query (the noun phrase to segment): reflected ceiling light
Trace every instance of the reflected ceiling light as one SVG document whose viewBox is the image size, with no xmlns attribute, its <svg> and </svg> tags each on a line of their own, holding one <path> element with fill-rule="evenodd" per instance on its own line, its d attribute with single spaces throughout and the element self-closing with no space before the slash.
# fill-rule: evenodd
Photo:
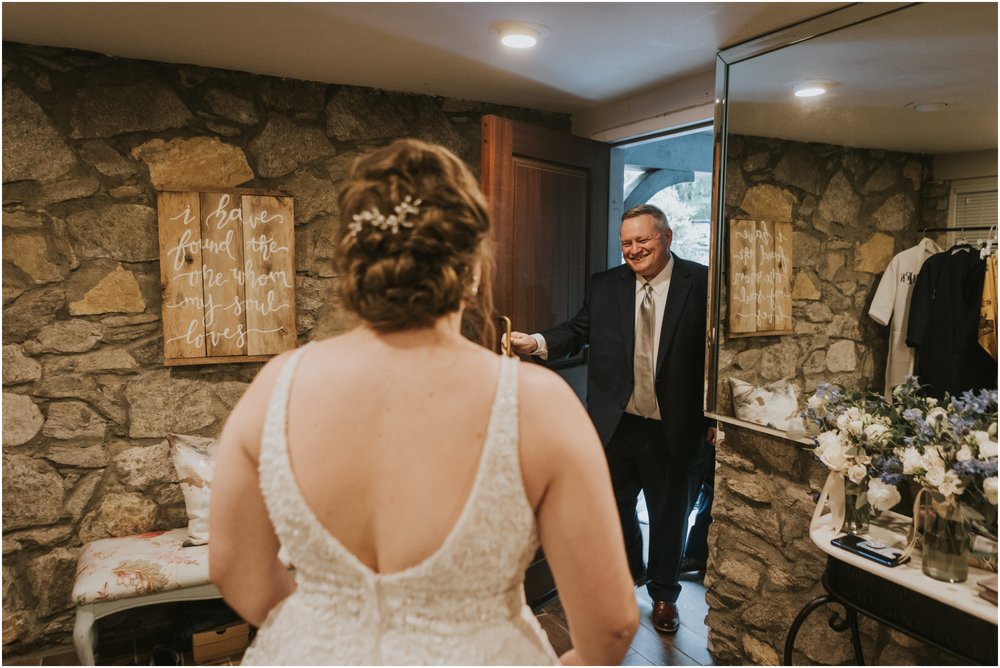
<svg viewBox="0 0 1000 668">
<path fill-rule="evenodd" d="M 948 105 L 948 103 L 942 102 L 912 102 L 904 106 L 910 110 L 920 112 L 935 112 L 944 110 Z"/>
<path fill-rule="evenodd" d="M 538 24 L 522 22 L 510 22 L 495 23 L 491 27 L 491 31 L 498 35 L 502 44 L 510 48 L 524 49 L 534 47 L 540 38 L 549 32 L 546 27 Z"/>
<path fill-rule="evenodd" d="M 812 80 L 814 81 L 804 81 L 794 86 L 794 95 L 797 97 L 815 97 L 825 94 L 829 88 L 830 82 Z"/>
</svg>

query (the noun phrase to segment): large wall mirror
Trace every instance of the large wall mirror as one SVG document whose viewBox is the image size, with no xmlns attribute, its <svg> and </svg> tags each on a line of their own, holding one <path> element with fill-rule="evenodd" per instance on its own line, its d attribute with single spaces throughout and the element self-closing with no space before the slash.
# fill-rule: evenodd
<svg viewBox="0 0 1000 668">
<path fill-rule="evenodd" d="M 929 235 L 944 248 L 956 242 L 954 233 L 941 234 L 955 214 L 955 193 L 962 189 L 993 191 L 992 224 L 996 225 L 997 125 L 997 6 L 992 3 L 858 4 L 720 53 L 717 72 L 716 183 L 711 252 L 710 331 L 706 409 L 715 418 L 785 435 L 788 424 L 778 420 L 794 401 L 800 407 L 821 382 L 836 382 L 855 389 L 883 389 L 890 331 L 867 315 L 879 281 L 891 258 Z M 801 98 L 794 93 L 805 87 L 825 87 L 824 95 Z"/>
</svg>

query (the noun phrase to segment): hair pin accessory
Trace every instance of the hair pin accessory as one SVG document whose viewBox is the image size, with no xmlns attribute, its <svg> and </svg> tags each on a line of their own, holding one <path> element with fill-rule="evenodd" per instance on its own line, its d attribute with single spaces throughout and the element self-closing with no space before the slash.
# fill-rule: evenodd
<svg viewBox="0 0 1000 668">
<path fill-rule="evenodd" d="M 420 212 L 419 205 L 423 202 L 419 199 L 414 200 L 411 196 L 407 195 L 402 202 L 394 207 L 394 212 L 387 217 L 377 208 L 368 209 L 352 216 L 352 220 L 348 225 L 351 237 L 356 237 L 366 223 L 382 230 L 391 230 L 393 234 L 397 234 L 400 227 L 413 228 L 412 220 L 407 220 L 408 216 L 415 216 Z"/>
</svg>

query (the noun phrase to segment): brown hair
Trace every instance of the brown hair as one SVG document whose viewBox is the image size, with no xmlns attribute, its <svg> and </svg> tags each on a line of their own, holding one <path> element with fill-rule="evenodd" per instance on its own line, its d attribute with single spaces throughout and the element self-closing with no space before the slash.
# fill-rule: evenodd
<svg viewBox="0 0 1000 668">
<path fill-rule="evenodd" d="M 466 305 L 464 333 L 469 331 L 468 323 L 475 323 L 477 337 L 484 346 L 494 348 L 495 329 L 492 313 L 492 252 L 486 203 L 470 170 L 449 149 L 405 138 L 357 159 L 339 196 L 341 226 L 337 260 L 342 273 L 341 293 L 346 305 L 378 332 L 392 332 L 429 326 L 441 317 Z M 409 197 L 419 210 L 406 216 L 405 221 L 413 226 L 384 229 L 368 221 L 354 222 L 360 214 L 389 217 Z M 473 287 L 476 263 L 481 266 L 478 294 Z"/>
</svg>

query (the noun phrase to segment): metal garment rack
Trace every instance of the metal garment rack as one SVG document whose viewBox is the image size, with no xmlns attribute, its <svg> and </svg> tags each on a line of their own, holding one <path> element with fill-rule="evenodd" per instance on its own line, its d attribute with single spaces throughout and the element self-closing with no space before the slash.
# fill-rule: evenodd
<svg viewBox="0 0 1000 668">
<path fill-rule="evenodd" d="M 996 229 L 998 225 L 975 225 L 973 226 L 949 227 L 925 227 L 920 230 L 922 234 L 928 232 L 953 232 L 976 231 L 990 231 Z"/>
</svg>

